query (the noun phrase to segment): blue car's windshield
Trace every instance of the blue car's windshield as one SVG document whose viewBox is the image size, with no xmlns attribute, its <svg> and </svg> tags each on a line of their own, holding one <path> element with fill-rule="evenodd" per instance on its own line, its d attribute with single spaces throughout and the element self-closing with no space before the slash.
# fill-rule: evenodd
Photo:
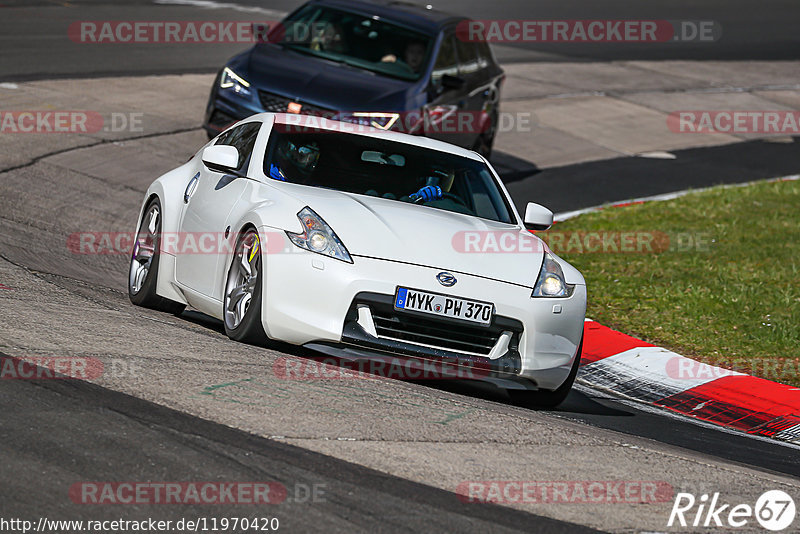
<svg viewBox="0 0 800 534">
<path fill-rule="evenodd" d="M 344 63 L 380 74 L 408 80 L 418 80 L 424 71 L 431 53 L 432 41 L 430 37 L 382 20 L 330 8 L 310 5 L 300 10 L 283 21 L 279 29 L 270 36 L 270 40 L 297 51 Z"/>
<path fill-rule="evenodd" d="M 264 162 L 264 172 L 270 179 L 418 204 L 506 223 L 513 224 L 512 213 L 505 196 L 498 186 L 489 168 L 481 161 L 414 145 L 356 134 L 306 128 L 299 132 L 292 126 L 276 125 L 272 131 Z"/>
</svg>

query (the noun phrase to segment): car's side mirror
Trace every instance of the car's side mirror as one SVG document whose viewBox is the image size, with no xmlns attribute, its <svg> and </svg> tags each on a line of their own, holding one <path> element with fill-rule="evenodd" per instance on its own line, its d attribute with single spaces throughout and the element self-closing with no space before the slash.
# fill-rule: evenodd
<svg viewBox="0 0 800 534">
<path fill-rule="evenodd" d="M 458 76 L 454 76 L 446 74 L 444 74 L 441 79 L 441 87 L 445 90 L 459 90 L 463 88 L 466 84 L 466 80 Z"/>
<path fill-rule="evenodd" d="M 545 207 L 535 203 L 528 203 L 525 212 L 524 223 L 525 227 L 531 230 L 546 230 L 552 226 L 553 220 L 553 213 Z"/>
<path fill-rule="evenodd" d="M 206 167 L 213 171 L 227 173 L 238 174 L 238 169 L 239 155 L 238 151 L 235 147 L 228 145 L 213 145 L 204 149 L 202 155 L 202 160 Z"/>
</svg>

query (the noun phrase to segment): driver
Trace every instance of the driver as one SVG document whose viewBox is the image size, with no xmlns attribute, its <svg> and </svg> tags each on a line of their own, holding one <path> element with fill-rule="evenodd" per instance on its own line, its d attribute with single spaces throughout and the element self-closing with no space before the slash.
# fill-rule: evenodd
<svg viewBox="0 0 800 534">
<path fill-rule="evenodd" d="M 426 179 L 426 184 L 418 190 L 407 197 L 409 201 L 417 203 L 443 199 L 444 194 L 449 193 L 454 181 L 454 172 L 449 172 L 439 168 L 434 168 L 431 173 Z"/>
<path fill-rule="evenodd" d="M 319 145 L 314 141 L 303 144 L 296 144 L 287 138 L 283 138 L 279 143 L 277 147 L 275 160 L 270 166 L 269 174 L 270 178 L 281 181 L 307 182 L 317 165 L 320 154 Z"/>
<path fill-rule="evenodd" d="M 426 51 L 426 46 L 423 42 L 417 41 L 411 41 L 406 46 L 403 57 L 404 63 L 409 66 L 414 73 L 418 73 L 423 65 Z M 396 55 L 391 53 L 385 55 L 381 58 L 381 62 L 397 63 L 398 59 Z"/>
<path fill-rule="evenodd" d="M 312 50 L 327 52 L 342 53 L 346 53 L 342 28 L 340 24 L 336 22 L 327 22 L 324 26 L 312 39 L 310 46 Z"/>
</svg>

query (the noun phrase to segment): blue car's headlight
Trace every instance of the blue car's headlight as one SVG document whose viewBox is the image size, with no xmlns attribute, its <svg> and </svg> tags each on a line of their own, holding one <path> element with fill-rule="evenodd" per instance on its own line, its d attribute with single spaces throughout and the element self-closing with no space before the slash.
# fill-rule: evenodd
<svg viewBox="0 0 800 534">
<path fill-rule="evenodd" d="M 306 207 L 297 214 L 304 232 L 296 233 L 286 231 L 287 237 L 297 246 L 301 248 L 349 263 L 353 263 L 352 259 L 344 245 L 335 233 L 325 221 L 309 207 Z"/>
<path fill-rule="evenodd" d="M 565 283 L 563 271 L 561 267 L 549 253 L 545 253 L 543 264 L 537 281 L 532 292 L 531 297 L 567 297 L 571 296 L 576 286 Z"/>
<path fill-rule="evenodd" d="M 245 96 L 250 96 L 251 94 L 250 83 L 238 75 L 228 67 L 225 67 L 220 78 L 219 86 L 223 89 L 228 89 L 238 94 Z"/>
</svg>

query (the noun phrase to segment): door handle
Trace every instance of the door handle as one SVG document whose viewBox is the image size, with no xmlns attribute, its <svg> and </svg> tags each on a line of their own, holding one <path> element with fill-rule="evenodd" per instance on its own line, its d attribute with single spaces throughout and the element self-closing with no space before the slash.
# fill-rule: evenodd
<svg viewBox="0 0 800 534">
<path fill-rule="evenodd" d="M 188 204 L 190 198 L 194 192 L 196 188 L 200 175 L 198 171 L 192 178 L 187 185 L 184 194 L 184 204 Z"/>
</svg>

